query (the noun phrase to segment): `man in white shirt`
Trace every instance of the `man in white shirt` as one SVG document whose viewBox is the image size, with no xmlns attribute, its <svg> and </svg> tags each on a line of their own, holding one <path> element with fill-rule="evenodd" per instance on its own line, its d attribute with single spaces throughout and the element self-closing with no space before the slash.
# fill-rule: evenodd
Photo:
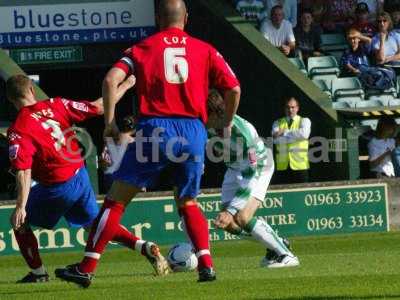
<svg viewBox="0 0 400 300">
<path fill-rule="evenodd" d="M 308 181 L 310 164 L 309 163 L 308 152 L 309 146 L 308 141 L 311 131 L 311 123 L 310 119 L 302 117 L 298 115 L 299 109 L 299 102 L 293 96 L 285 102 L 285 110 L 286 116 L 274 122 L 272 128 L 272 135 L 275 147 L 276 181 L 278 183 L 302 183 Z"/>
<path fill-rule="evenodd" d="M 288 20 L 284 20 L 284 14 L 282 6 L 276 5 L 271 10 L 271 19 L 265 19 L 261 26 L 260 31 L 268 41 L 276 47 L 279 48 L 284 55 L 289 56 L 291 52 L 295 47 L 295 37 L 293 32 L 292 25 Z"/>
</svg>

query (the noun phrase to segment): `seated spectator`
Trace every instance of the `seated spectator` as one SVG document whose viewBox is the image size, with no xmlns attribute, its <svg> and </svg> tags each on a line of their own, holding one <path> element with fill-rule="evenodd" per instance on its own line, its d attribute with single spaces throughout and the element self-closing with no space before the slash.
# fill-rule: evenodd
<svg viewBox="0 0 400 300">
<path fill-rule="evenodd" d="M 358 0 L 357 3 L 365 3 L 368 7 L 370 20 L 372 20 L 372 21 L 376 19 L 376 14 L 381 11 L 382 11 L 383 7 L 384 0 Z"/>
<path fill-rule="evenodd" d="M 393 30 L 400 33 L 400 5 L 395 5 L 397 6 L 394 6 L 391 12 L 391 14 L 393 25 Z"/>
<path fill-rule="evenodd" d="M 374 136 L 368 144 L 368 148 L 370 168 L 371 176 L 374 178 L 395 177 L 394 169 L 391 157 L 392 152 L 395 148 L 395 139 L 393 138 L 396 128 L 396 124 L 394 119 L 387 117 L 383 117 L 378 121 L 377 129 Z"/>
<path fill-rule="evenodd" d="M 272 8 L 278 5 L 282 7 L 284 12 L 284 18 L 289 21 L 292 25 L 294 27 L 298 26 L 297 25 L 297 9 L 298 5 L 297 0 L 264 0 L 264 1 L 266 8 L 264 15 L 264 18 L 268 18 L 270 17 Z"/>
<path fill-rule="evenodd" d="M 289 56 L 295 47 L 295 39 L 291 23 L 284 19 L 284 15 L 283 8 L 279 5 L 272 8 L 271 13 L 271 20 L 265 19 L 261 26 L 260 30 L 266 39 L 276 47 L 279 48 L 284 55 Z"/>
<path fill-rule="evenodd" d="M 372 49 L 374 52 L 377 65 L 378 64 L 388 64 L 395 65 L 399 63 L 400 59 L 400 34 L 393 31 L 393 24 L 389 13 L 385 12 L 382 12 L 377 15 L 377 23 L 378 33 L 373 37 L 372 42 Z"/>
<path fill-rule="evenodd" d="M 301 0 L 301 2 L 300 7 L 301 11 L 307 10 L 311 10 L 313 14 L 313 18 L 315 23 L 317 24 L 321 24 L 323 20 L 324 15 L 326 14 L 327 10 L 326 0 Z"/>
<path fill-rule="evenodd" d="M 321 37 L 322 29 L 318 25 L 314 24 L 313 19 L 312 10 L 304 10 L 301 14 L 300 24 L 294 29 L 294 33 L 296 42 L 296 49 L 298 49 L 301 55 L 304 60 L 311 56 L 321 56 L 321 51 L 320 47 L 321 45 Z"/>
<path fill-rule="evenodd" d="M 260 0 L 241 0 L 237 2 L 236 8 L 241 15 L 243 17 L 250 21 L 255 23 L 257 26 L 261 19 L 263 12 L 264 14 L 265 8 L 264 3 Z"/>
<path fill-rule="evenodd" d="M 376 29 L 374 25 L 370 23 L 369 14 L 369 10 L 368 6 L 365 2 L 361 2 L 357 4 L 355 11 L 355 18 L 354 22 L 351 26 L 351 27 L 356 29 L 362 33 L 362 34 L 372 38 L 375 33 L 376 33 Z"/>
<path fill-rule="evenodd" d="M 324 31 L 333 33 L 344 32 L 345 28 L 348 28 L 352 22 L 354 18 L 353 14 L 356 4 L 356 0 L 326 0 L 327 10 L 323 20 L 322 24 Z"/>
<path fill-rule="evenodd" d="M 369 45 L 371 43 L 371 39 L 367 37 L 362 35 L 357 29 L 351 28 L 347 33 L 346 37 L 349 44 L 349 49 L 345 51 L 341 59 L 340 64 L 343 75 L 348 76 L 357 75 L 361 73 L 361 67 L 368 67 L 369 63 L 366 48 L 360 42 L 364 42 Z"/>
</svg>

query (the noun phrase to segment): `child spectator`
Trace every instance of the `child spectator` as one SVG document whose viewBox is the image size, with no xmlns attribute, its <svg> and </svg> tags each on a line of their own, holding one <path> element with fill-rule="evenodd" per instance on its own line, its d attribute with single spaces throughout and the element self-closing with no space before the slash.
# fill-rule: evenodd
<svg viewBox="0 0 400 300">
<path fill-rule="evenodd" d="M 344 75 L 351 76 L 360 74 L 363 67 L 368 67 L 369 65 L 366 48 L 359 42 L 364 42 L 369 45 L 371 41 L 371 39 L 367 37 L 362 35 L 357 29 L 351 28 L 347 33 L 346 37 L 349 44 L 349 49 L 345 51 L 341 59 L 340 65 Z"/>
<path fill-rule="evenodd" d="M 301 14 L 300 24 L 296 27 L 294 31 L 296 42 L 296 47 L 300 52 L 302 58 L 306 60 L 309 56 L 321 56 L 321 51 L 320 47 L 321 45 L 321 37 L 322 29 L 318 25 L 314 24 L 313 19 L 312 10 L 304 10 Z"/>
</svg>

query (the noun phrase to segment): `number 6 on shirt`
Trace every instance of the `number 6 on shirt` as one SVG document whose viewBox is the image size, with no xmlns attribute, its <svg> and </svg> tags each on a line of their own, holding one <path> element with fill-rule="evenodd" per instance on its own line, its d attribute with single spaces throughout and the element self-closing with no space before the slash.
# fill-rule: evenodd
<svg viewBox="0 0 400 300">
<path fill-rule="evenodd" d="M 188 67 L 188 63 L 185 57 L 186 53 L 186 48 L 166 48 L 164 51 L 164 61 L 165 77 L 168 83 L 175 84 L 181 84 L 186 82 L 188 78 L 189 72 Z"/>
</svg>

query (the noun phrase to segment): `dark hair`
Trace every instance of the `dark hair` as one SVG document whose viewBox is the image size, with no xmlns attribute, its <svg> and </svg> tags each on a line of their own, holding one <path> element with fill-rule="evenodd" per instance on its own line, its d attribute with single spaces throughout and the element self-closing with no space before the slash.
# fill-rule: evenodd
<svg viewBox="0 0 400 300">
<path fill-rule="evenodd" d="M 208 114 L 215 113 L 219 116 L 223 116 L 225 112 L 225 104 L 223 99 L 221 95 L 217 90 L 213 89 L 212 88 L 209 92 L 207 104 L 207 108 Z"/>
<path fill-rule="evenodd" d="M 134 116 L 127 116 L 123 119 L 122 124 L 122 131 L 124 132 L 128 132 L 134 130 L 135 130 L 136 126 L 136 120 Z"/>
<path fill-rule="evenodd" d="M 311 8 L 304 8 L 301 12 L 300 16 L 301 15 L 306 14 L 311 14 L 313 17 L 313 9 Z"/>
<path fill-rule="evenodd" d="M 279 10 L 283 10 L 283 6 L 281 5 L 276 5 L 274 6 L 273 6 L 270 13 L 271 15 L 272 17 L 272 15 L 275 11 L 276 10 L 281 9 Z"/>
<path fill-rule="evenodd" d="M 385 18 L 389 23 L 388 32 L 392 31 L 393 29 L 393 22 L 391 16 L 388 12 L 382 11 L 384 12 L 379 12 L 376 16 L 376 20 L 378 23 L 378 19 L 381 18 Z"/>
<path fill-rule="evenodd" d="M 6 96 L 9 101 L 14 103 L 25 97 L 26 92 L 27 92 L 32 85 L 32 81 L 31 80 L 28 76 L 22 74 L 18 74 L 13 76 L 12 76 L 7 80 L 6 85 Z"/>
<path fill-rule="evenodd" d="M 298 107 L 300 107 L 300 103 L 299 102 L 296 98 L 292 96 L 287 96 L 289 97 L 285 97 L 284 100 L 284 107 L 286 107 L 286 106 L 290 101 L 294 101 L 296 102 Z"/>
<path fill-rule="evenodd" d="M 376 134 L 377 136 L 381 136 L 384 130 L 389 127 L 395 128 L 397 125 L 397 124 L 393 118 L 388 116 L 384 116 L 379 119 L 376 130 Z"/>
</svg>

